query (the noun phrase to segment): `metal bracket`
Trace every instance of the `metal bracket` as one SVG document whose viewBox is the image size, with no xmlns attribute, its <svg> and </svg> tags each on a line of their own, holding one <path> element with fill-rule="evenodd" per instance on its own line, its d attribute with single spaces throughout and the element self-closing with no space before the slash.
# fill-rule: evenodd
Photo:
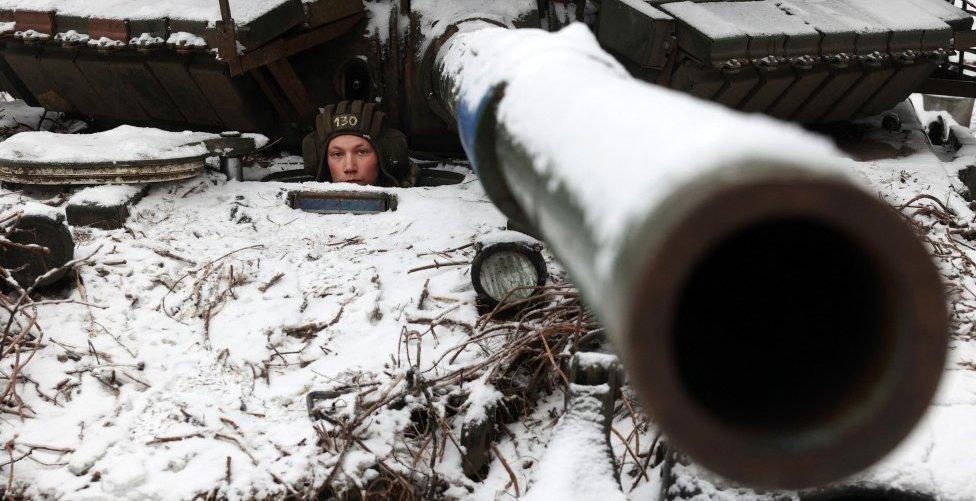
<svg viewBox="0 0 976 501">
<path fill-rule="evenodd" d="M 666 59 L 658 83 L 664 87 L 670 87 L 672 78 L 677 65 L 679 53 L 677 38 L 673 35 L 667 38 L 663 43 L 663 49 L 667 51 Z"/>
<path fill-rule="evenodd" d="M 216 43 L 220 58 L 227 60 L 233 76 L 244 72 L 241 69 L 241 58 L 237 50 L 237 34 L 236 23 L 231 14 L 229 0 L 219 0 L 221 15 L 221 20 L 216 22 Z"/>
</svg>

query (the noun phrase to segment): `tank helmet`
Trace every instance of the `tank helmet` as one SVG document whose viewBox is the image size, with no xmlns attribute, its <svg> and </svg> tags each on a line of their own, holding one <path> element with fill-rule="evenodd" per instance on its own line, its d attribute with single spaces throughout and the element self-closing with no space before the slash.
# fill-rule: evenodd
<svg viewBox="0 0 976 501">
<path fill-rule="evenodd" d="M 307 136 L 303 142 L 303 153 L 307 171 L 319 181 L 331 181 L 331 173 L 328 167 L 326 156 L 329 145 L 334 138 L 345 135 L 355 135 L 366 139 L 376 151 L 379 161 L 380 173 L 378 185 L 389 187 L 407 187 L 413 185 L 416 177 L 415 170 L 410 161 L 406 138 L 402 132 L 387 127 L 385 113 L 379 109 L 375 103 L 369 103 L 358 101 L 344 101 L 326 107 L 316 118 L 316 130 Z"/>
</svg>

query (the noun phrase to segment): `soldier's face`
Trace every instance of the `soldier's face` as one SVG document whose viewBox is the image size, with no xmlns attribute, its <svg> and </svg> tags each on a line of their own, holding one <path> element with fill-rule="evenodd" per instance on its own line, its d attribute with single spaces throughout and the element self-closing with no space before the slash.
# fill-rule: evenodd
<svg viewBox="0 0 976 501">
<path fill-rule="evenodd" d="M 363 185 L 372 185 L 376 183 L 379 177 L 379 161 L 377 153 L 368 141 L 361 137 L 353 135 L 343 135 L 335 138 L 330 142 L 327 151 L 328 164 L 333 182 L 345 182 Z"/>
</svg>

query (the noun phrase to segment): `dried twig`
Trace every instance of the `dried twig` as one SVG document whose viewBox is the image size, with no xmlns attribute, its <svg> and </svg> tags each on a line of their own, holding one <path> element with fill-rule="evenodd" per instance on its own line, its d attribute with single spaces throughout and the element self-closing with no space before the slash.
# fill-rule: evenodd
<svg viewBox="0 0 976 501">
<path fill-rule="evenodd" d="M 172 442 L 180 441 L 193 438 L 200 438 L 205 436 L 203 432 L 198 432 L 185 435 L 164 437 L 158 437 L 145 443 L 147 445 L 153 445 Z"/>
<path fill-rule="evenodd" d="M 259 287 L 259 292 L 264 293 L 273 286 L 277 283 L 284 277 L 284 273 L 278 273 L 273 277 L 266 283 Z"/>
<path fill-rule="evenodd" d="M 515 491 L 515 497 L 520 497 L 520 490 L 518 482 L 516 476 L 514 472 L 504 457 L 498 450 L 494 444 L 491 444 L 490 448 L 494 455 L 497 457 L 508 474 Z"/>
<path fill-rule="evenodd" d="M 407 273 L 409 274 L 420 271 L 432 269 L 438 269 L 444 267 L 449 267 L 470 265 L 472 263 L 469 261 L 461 261 L 445 262 L 441 263 L 436 261 L 432 264 L 423 266 L 410 269 Z"/>
</svg>

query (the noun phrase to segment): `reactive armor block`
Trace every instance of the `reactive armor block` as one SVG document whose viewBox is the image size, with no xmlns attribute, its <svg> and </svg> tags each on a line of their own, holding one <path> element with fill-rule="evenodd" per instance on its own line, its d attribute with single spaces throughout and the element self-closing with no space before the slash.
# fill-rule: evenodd
<svg viewBox="0 0 976 501">
<path fill-rule="evenodd" d="M 953 33 L 971 29 L 973 17 L 943 0 L 749 0 L 743 1 L 605 0 L 599 34 L 601 42 L 644 71 L 636 72 L 667 86 L 744 111 L 758 112 L 806 123 L 839 121 L 880 113 L 904 99 L 941 64 L 952 47 Z M 611 28 L 620 24 L 629 28 L 625 33 Z"/>
</svg>

